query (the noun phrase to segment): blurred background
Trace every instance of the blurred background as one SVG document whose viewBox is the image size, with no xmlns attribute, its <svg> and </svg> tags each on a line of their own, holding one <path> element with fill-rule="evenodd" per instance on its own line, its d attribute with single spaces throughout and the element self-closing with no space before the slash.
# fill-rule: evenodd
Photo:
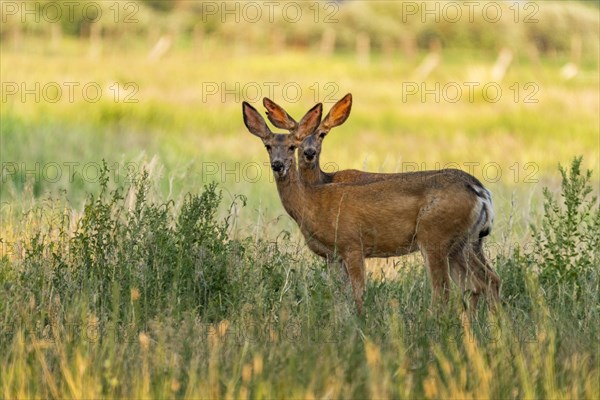
<svg viewBox="0 0 600 400">
<path fill-rule="evenodd" d="M 351 118 L 327 137 L 321 159 L 328 170 L 352 168 L 391 172 L 458 167 L 479 177 L 493 192 L 498 210 L 498 235 L 515 227 L 511 234 L 522 236 L 539 209 L 541 186 L 559 187 L 558 163 L 568 164 L 574 156 L 584 155 L 584 166 L 599 170 L 599 1 L 534 2 L 526 1 L 428 2 L 402 1 L 316 1 L 228 2 L 178 1 L 98 1 L 46 2 L 1 1 L 1 144 L 2 176 L 0 198 L 5 216 L 44 198 L 62 196 L 75 207 L 81 206 L 87 193 L 97 191 L 100 166 L 104 159 L 116 184 L 126 181 L 130 173 L 149 168 L 163 197 L 177 201 L 184 192 L 199 192 L 204 184 L 215 180 L 229 197 L 239 193 L 248 197 L 248 206 L 239 211 L 238 228 L 245 231 L 297 231 L 280 204 L 262 143 L 247 132 L 242 122 L 241 101 L 248 101 L 263 112 L 262 97 L 271 97 L 297 119 L 316 102 L 324 102 L 326 111 L 348 91 L 354 95 Z"/>
</svg>

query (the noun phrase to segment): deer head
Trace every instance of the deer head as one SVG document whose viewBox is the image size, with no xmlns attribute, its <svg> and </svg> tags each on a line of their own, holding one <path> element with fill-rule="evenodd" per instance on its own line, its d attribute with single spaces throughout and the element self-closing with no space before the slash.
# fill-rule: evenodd
<svg viewBox="0 0 600 400">
<path fill-rule="evenodd" d="M 319 158 L 322 147 L 322 141 L 331 129 L 344 123 L 347 119 L 350 113 L 352 104 L 352 95 L 349 93 L 336 103 L 319 125 L 313 132 L 298 132 L 299 124 L 281 107 L 268 98 L 263 98 L 263 103 L 267 111 L 267 115 L 269 119 L 276 127 L 287 130 L 300 139 L 299 152 L 299 161 L 302 167 L 313 169 L 319 166 Z"/>
<path fill-rule="evenodd" d="M 263 118 L 256 109 L 246 102 L 243 102 L 243 116 L 245 125 L 252 134 L 260 138 L 265 146 L 269 155 L 271 167 L 276 178 L 283 179 L 288 175 L 290 168 L 295 168 L 295 151 L 302 139 L 314 131 L 321 121 L 322 113 L 322 105 L 320 102 L 308 111 L 299 123 L 295 123 L 295 127 L 291 134 L 281 134 L 271 132 Z M 280 127 L 276 122 L 275 126 Z"/>
</svg>

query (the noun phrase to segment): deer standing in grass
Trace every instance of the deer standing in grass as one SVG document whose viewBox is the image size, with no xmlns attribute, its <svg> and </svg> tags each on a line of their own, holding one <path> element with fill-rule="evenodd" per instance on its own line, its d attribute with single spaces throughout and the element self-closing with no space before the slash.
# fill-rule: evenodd
<svg viewBox="0 0 600 400">
<path fill-rule="evenodd" d="M 379 181 L 358 184 L 344 183 L 310 184 L 301 179 L 296 165 L 295 150 L 306 139 L 313 136 L 320 125 L 322 114 L 322 105 L 318 104 L 308 111 L 291 134 L 275 134 L 271 132 L 261 115 L 245 101 L 243 107 L 244 122 L 249 131 L 262 140 L 268 152 L 280 198 L 286 210 L 299 226 L 304 237 L 327 254 L 334 253 L 339 255 L 347 268 L 358 312 L 362 313 L 365 278 L 364 258 L 399 256 L 420 250 L 425 259 L 433 290 L 432 303 L 447 302 L 449 293 L 449 281 L 448 266 L 449 259 L 459 259 L 466 244 L 478 236 L 489 222 L 488 218 L 482 218 L 485 203 L 474 188 L 468 187 L 462 177 L 454 173 L 439 171 L 413 179 L 406 175 Z M 473 287 L 473 277 L 465 274 Z"/>
<path fill-rule="evenodd" d="M 470 299 L 469 307 L 471 312 L 475 311 L 480 296 L 484 293 L 488 295 L 489 300 L 494 301 L 499 300 L 500 279 L 485 257 L 483 250 L 483 239 L 490 233 L 493 222 L 493 208 L 491 195 L 476 178 L 462 171 L 455 169 L 435 170 L 406 173 L 372 173 L 355 170 L 345 170 L 329 173 L 322 171 L 320 167 L 320 155 L 322 148 L 322 142 L 331 129 L 344 123 L 350 114 L 352 103 L 352 94 L 348 94 L 335 104 L 314 132 L 303 140 L 298 149 L 299 176 L 306 183 L 316 185 L 330 183 L 364 183 L 375 182 L 395 178 L 402 178 L 408 181 L 429 177 L 442 172 L 455 175 L 460 179 L 464 180 L 465 186 L 479 196 L 483 202 L 479 223 L 482 228 L 475 239 L 465 244 L 461 251 L 457 250 L 449 256 L 450 277 L 461 287 L 464 295 L 468 295 Z M 288 130 L 292 134 L 296 134 L 298 123 L 281 107 L 268 98 L 264 98 L 263 103 L 267 111 L 268 118 L 276 127 Z"/>
</svg>

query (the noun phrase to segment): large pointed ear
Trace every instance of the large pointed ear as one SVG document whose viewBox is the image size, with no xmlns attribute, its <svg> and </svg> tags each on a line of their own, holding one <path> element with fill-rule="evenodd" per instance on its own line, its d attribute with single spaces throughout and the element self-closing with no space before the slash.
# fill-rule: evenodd
<svg viewBox="0 0 600 400">
<path fill-rule="evenodd" d="M 243 114 L 244 122 L 249 131 L 256 136 L 262 139 L 266 139 L 268 137 L 272 134 L 263 118 L 257 110 L 248 103 L 244 101 L 243 104 Z"/>
<path fill-rule="evenodd" d="M 265 97 L 263 100 L 263 104 L 267 111 L 267 116 L 273 125 L 279 128 L 284 129 L 290 131 L 297 129 L 298 123 L 280 106 L 271 100 Z"/>
<path fill-rule="evenodd" d="M 324 118 L 319 127 L 321 134 L 326 134 L 333 128 L 342 124 L 346 121 L 349 116 L 351 110 L 352 104 L 352 96 L 349 92 L 333 106 L 325 118 Z"/>
<path fill-rule="evenodd" d="M 322 104 L 318 103 L 306 113 L 299 123 L 298 128 L 295 134 L 296 139 L 300 141 L 306 137 L 312 134 L 319 125 L 321 121 L 322 113 Z"/>
</svg>

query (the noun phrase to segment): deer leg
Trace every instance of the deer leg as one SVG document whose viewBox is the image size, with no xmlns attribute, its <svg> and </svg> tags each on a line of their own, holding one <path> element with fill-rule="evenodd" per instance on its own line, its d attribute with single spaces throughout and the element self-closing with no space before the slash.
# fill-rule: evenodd
<svg viewBox="0 0 600 400">
<path fill-rule="evenodd" d="M 428 205 L 420 210 L 417 222 L 416 231 L 417 244 L 424 258 L 428 273 L 431 280 L 432 290 L 431 306 L 437 308 L 441 305 L 447 307 L 449 300 L 450 283 L 449 266 L 449 254 L 456 234 L 448 227 L 441 227 L 437 212 L 440 200 L 434 198 Z"/>
<path fill-rule="evenodd" d="M 485 284 L 486 298 L 487 298 L 491 308 L 495 308 L 495 304 L 500 302 L 500 292 L 501 279 L 490 265 L 484 254 L 481 241 L 473 242 L 472 251 L 474 258 L 473 263 L 477 264 L 477 268 L 480 272 L 480 278 Z"/>
<path fill-rule="evenodd" d="M 449 298 L 450 283 L 449 280 L 449 274 L 448 253 L 444 251 L 438 246 L 426 245 L 428 246 L 421 246 L 421 251 L 424 257 L 425 261 L 431 281 L 432 287 L 432 306 L 447 305 Z"/>
<path fill-rule="evenodd" d="M 468 244 L 467 246 L 462 246 L 451 252 L 449 256 L 450 276 L 461 289 L 463 294 L 463 303 L 466 309 L 468 309 L 470 317 L 474 316 L 476 311 L 481 292 L 486 289 L 484 283 L 479 280 L 475 275 L 471 268 L 469 268 L 469 260 L 475 256 L 471 248 Z M 468 295 L 468 305 L 465 301 Z"/>
<path fill-rule="evenodd" d="M 363 311 L 363 296 L 365 288 L 365 277 L 364 258 L 362 254 L 357 252 L 345 255 L 342 263 L 345 264 L 352 287 L 353 295 L 356 305 L 358 314 L 361 315 Z"/>
</svg>

